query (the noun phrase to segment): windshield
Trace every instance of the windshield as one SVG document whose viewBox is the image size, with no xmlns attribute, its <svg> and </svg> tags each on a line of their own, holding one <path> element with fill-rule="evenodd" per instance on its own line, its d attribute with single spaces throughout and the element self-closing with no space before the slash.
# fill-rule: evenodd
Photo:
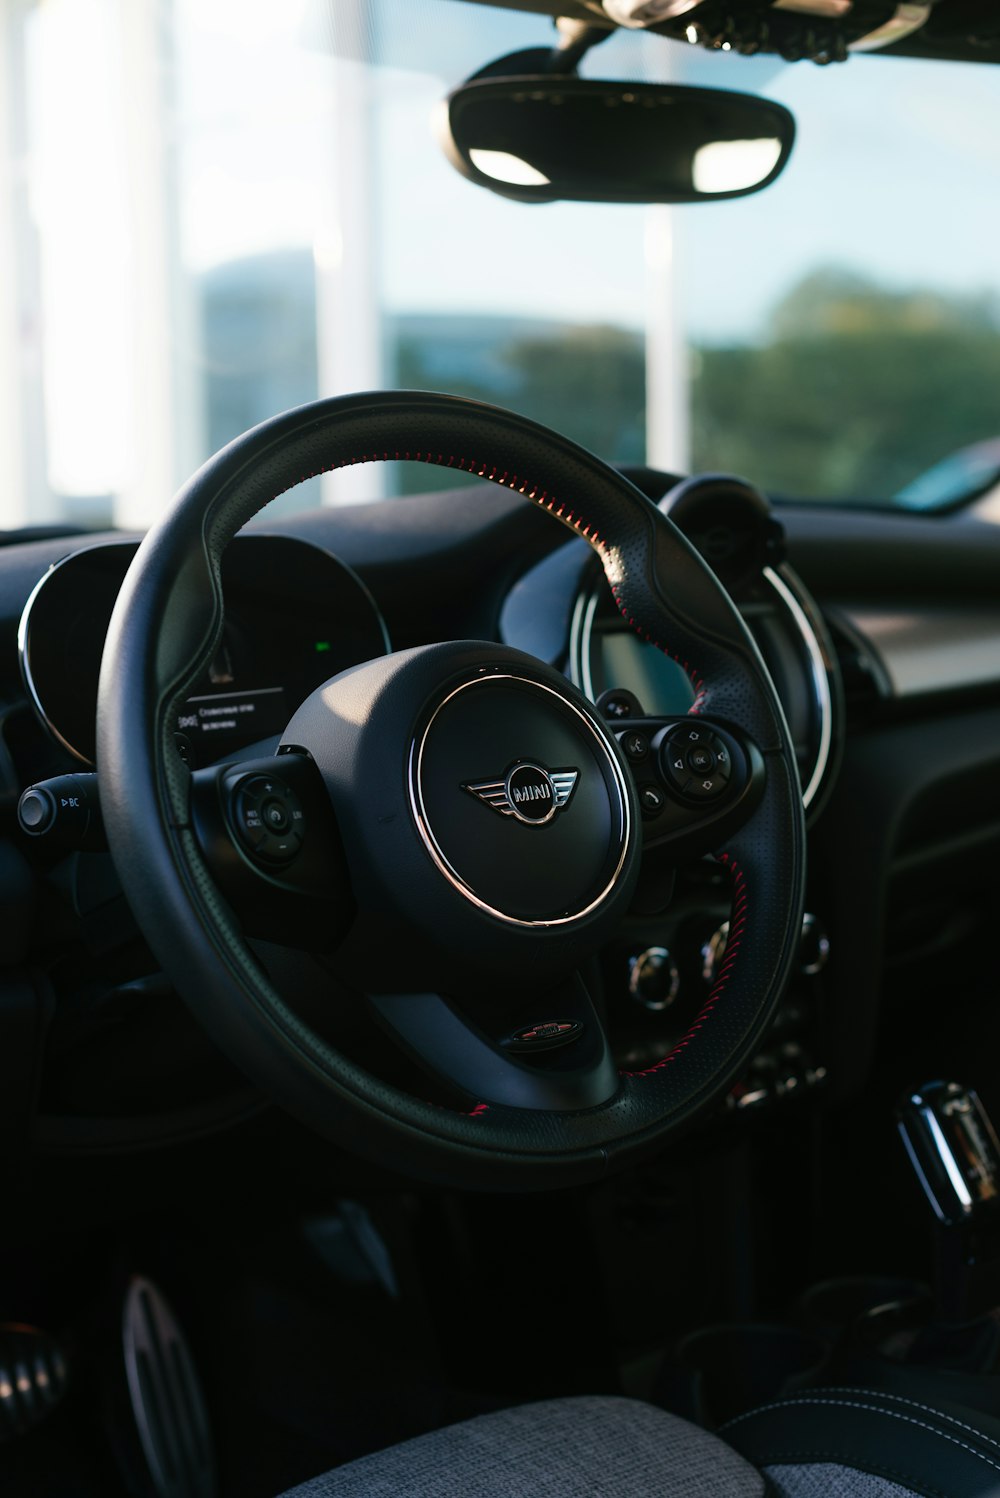
<svg viewBox="0 0 1000 1498">
<path fill-rule="evenodd" d="M 757 197 L 672 208 L 516 204 L 475 187 L 452 170 L 435 141 L 431 118 L 447 90 L 502 53 L 552 42 L 551 22 L 522 12 L 424 0 L 0 0 L 0 147 L 4 200 L 0 231 L 0 525 L 148 526 L 183 479 L 220 446 L 258 420 L 321 395 L 392 386 L 450 390 L 510 406 L 560 430 L 617 463 L 738 471 L 778 497 L 933 507 L 963 498 L 954 455 L 1000 437 L 1000 101 L 994 69 L 871 57 L 823 68 L 717 54 L 635 33 L 614 37 L 587 57 L 585 73 L 751 90 L 784 102 L 796 116 L 799 136 L 786 174 Z M 356 502 L 445 484 L 441 473 L 412 465 L 378 465 L 310 481 L 280 505 Z"/>
</svg>

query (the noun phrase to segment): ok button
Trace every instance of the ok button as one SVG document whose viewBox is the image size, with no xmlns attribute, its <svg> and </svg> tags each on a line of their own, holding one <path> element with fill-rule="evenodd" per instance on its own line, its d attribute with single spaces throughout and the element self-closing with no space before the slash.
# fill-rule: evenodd
<svg viewBox="0 0 1000 1498">
<path fill-rule="evenodd" d="M 691 771 L 697 775 L 702 776 L 710 774 L 716 768 L 716 757 L 712 750 L 705 746 L 700 745 L 691 749 L 687 755 L 687 762 Z"/>
</svg>

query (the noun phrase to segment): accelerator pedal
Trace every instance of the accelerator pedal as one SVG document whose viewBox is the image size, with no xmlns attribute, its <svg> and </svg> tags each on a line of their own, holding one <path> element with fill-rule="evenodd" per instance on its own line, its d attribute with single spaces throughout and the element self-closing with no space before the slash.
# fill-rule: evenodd
<svg viewBox="0 0 1000 1498">
<path fill-rule="evenodd" d="M 0 1324 L 0 1442 L 23 1434 L 40 1424 L 61 1399 L 69 1383 L 69 1370 L 67 1360 L 56 1340 L 36 1327 L 19 1324 Z"/>
<path fill-rule="evenodd" d="M 187 1340 L 167 1300 L 153 1282 L 140 1276 L 130 1279 L 123 1306 L 122 1339 L 128 1395 L 148 1482 L 143 1486 L 157 1498 L 217 1498 L 218 1488 L 215 1458 L 206 1404 Z"/>
</svg>

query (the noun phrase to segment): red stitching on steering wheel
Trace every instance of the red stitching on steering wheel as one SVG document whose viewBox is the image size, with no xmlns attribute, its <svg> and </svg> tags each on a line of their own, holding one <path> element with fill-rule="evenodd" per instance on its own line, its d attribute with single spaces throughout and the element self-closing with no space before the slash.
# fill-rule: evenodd
<svg viewBox="0 0 1000 1498">
<path fill-rule="evenodd" d="M 682 659 L 641 627 L 634 618 L 630 616 L 624 602 L 619 598 L 617 584 L 611 583 L 611 590 L 616 604 L 623 618 L 638 636 L 658 649 L 681 666 L 689 678 L 696 692 L 695 700 L 688 712 L 690 716 L 699 714 L 704 704 L 708 689 L 704 680 L 690 663 Z"/>
<path fill-rule="evenodd" d="M 593 527 L 542 490 L 515 474 L 453 455 L 447 458 L 441 453 L 385 451 L 346 460 L 322 468 L 300 478 L 297 483 L 350 466 L 356 466 L 379 461 L 414 461 L 451 469 L 456 468 L 520 493 L 573 529 L 599 552 L 616 605 L 628 624 L 638 636 L 681 666 L 691 682 L 696 695 L 688 714 L 697 716 L 703 708 L 708 692 L 707 684 L 695 667 L 675 653 L 645 630 L 629 614 L 618 593 L 618 585 L 611 581 L 608 545 Z"/>
</svg>

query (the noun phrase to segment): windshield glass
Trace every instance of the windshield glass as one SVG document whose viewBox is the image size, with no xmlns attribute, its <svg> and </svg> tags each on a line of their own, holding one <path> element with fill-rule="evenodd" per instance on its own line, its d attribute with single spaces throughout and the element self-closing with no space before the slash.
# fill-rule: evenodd
<svg viewBox="0 0 1000 1498">
<path fill-rule="evenodd" d="M 472 186 L 446 163 L 431 120 L 446 91 L 502 53 L 553 41 L 547 18 L 442 0 L 0 0 L 0 148 L 5 208 L 0 223 L 0 525 L 146 526 L 208 454 L 260 419 L 321 395 L 392 386 L 446 390 L 508 405 L 568 434 L 614 462 L 740 472 L 776 496 L 935 508 L 965 497 L 956 476 L 972 469 L 980 493 L 983 467 L 960 456 L 1000 435 L 1000 95 L 992 68 L 860 56 L 827 68 L 716 54 L 634 32 L 614 37 L 587 57 L 584 73 L 742 89 L 784 102 L 798 119 L 798 142 L 784 176 L 757 197 L 677 208 L 517 204 Z M 448 476 L 414 465 L 377 465 L 313 481 L 278 503 L 290 509 L 442 487 Z"/>
</svg>

